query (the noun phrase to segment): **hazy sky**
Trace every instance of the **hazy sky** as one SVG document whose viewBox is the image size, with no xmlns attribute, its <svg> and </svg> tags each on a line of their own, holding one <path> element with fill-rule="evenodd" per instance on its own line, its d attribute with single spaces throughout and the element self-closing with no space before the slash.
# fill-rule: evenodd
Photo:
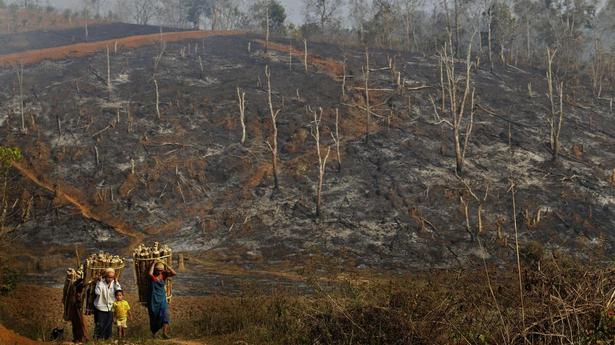
<svg viewBox="0 0 615 345">
<path fill-rule="evenodd" d="M 287 16 L 289 21 L 295 23 L 295 24 L 302 23 L 304 18 L 302 0 L 280 0 L 286 10 Z M 82 0 L 47 0 L 51 5 L 55 7 L 77 9 L 81 8 L 80 4 Z M 110 4 L 114 3 L 117 0 L 107 0 L 106 2 Z M 41 1 L 41 3 L 45 3 L 45 1 Z"/>
</svg>

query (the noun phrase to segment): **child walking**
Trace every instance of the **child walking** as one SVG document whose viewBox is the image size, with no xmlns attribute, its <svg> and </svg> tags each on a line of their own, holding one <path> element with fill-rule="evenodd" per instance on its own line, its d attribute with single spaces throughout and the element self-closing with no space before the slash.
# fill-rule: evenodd
<svg viewBox="0 0 615 345">
<path fill-rule="evenodd" d="M 123 291 L 118 289 L 115 293 L 116 300 L 113 304 L 112 312 L 114 312 L 114 316 L 116 320 L 116 324 L 118 328 L 118 338 L 122 340 L 125 336 L 125 331 L 127 327 L 127 321 L 129 316 L 130 306 L 128 302 L 124 298 Z"/>
</svg>

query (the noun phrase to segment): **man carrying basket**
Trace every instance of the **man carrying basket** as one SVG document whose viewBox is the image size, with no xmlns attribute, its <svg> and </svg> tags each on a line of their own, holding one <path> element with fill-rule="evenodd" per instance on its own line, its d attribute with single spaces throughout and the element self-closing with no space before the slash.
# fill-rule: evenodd
<svg viewBox="0 0 615 345">
<path fill-rule="evenodd" d="M 175 276 L 176 272 L 172 268 L 162 261 L 155 261 L 150 268 L 149 275 L 151 279 L 150 294 L 148 304 L 148 310 L 150 321 L 150 329 L 154 338 L 156 337 L 156 333 L 161 329 L 164 331 L 162 337 L 166 339 L 170 338 L 168 333 L 168 329 L 170 321 L 170 314 L 167 300 L 166 285 L 167 278 Z"/>
</svg>

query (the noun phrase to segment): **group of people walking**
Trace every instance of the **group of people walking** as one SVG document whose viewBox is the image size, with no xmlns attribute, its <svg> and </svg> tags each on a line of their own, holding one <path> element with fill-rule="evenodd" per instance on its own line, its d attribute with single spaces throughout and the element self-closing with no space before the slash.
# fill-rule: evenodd
<svg viewBox="0 0 615 345">
<path fill-rule="evenodd" d="M 115 270 L 109 267 L 95 283 L 95 295 L 93 312 L 94 316 L 94 340 L 106 340 L 112 337 L 114 324 L 116 325 L 120 339 L 125 336 L 130 316 L 130 305 L 126 300 L 121 286 L 115 278 Z M 153 263 L 149 271 L 149 275 L 151 279 L 149 299 L 147 303 L 151 331 L 154 338 L 162 329 L 162 338 L 169 338 L 170 313 L 166 293 L 166 280 L 176 275 L 175 271 L 161 260 Z M 88 341 L 87 330 L 85 325 L 82 307 L 85 295 L 85 285 L 83 279 L 74 284 L 75 291 L 71 294 L 72 298 L 68 314 L 73 328 L 73 342 L 84 343 Z"/>
</svg>

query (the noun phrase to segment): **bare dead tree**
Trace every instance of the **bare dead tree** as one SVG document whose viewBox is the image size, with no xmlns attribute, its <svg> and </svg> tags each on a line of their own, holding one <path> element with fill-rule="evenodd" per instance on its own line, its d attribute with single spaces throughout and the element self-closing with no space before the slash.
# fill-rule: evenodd
<svg viewBox="0 0 615 345">
<path fill-rule="evenodd" d="M 133 119 L 131 109 L 132 111 L 132 106 L 130 100 L 129 101 L 126 107 L 127 117 L 127 131 L 128 133 L 132 133 L 133 131 Z"/>
<path fill-rule="evenodd" d="M 85 40 L 87 43 L 89 39 L 88 21 L 89 19 L 89 11 L 86 6 L 86 8 L 84 10 L 85 17 L 84 20 Z"/>
<path fill-rule="evenodd" d="M 365 85 L 364 89 L 365 93 L 365 103 L 366 116 L 365 139 L 366 145 L 369 141 L 369 131 L 371 116 L 370 102 L 369 93 L 369 79 L 370 75 L 369 54 L 368 48 L 366 46 L 365 53 L 365 65 L 363 68 L 364 83 Z"/>
<path fill-rule="evenodd" d="M 245 144 L 246 135 L 245 116 L 245 91 L 244 91 L 238 87 L 237 86 L 238 107 L 239 107 L 240 117 L 240 121 L 242 129 L 242 133 L 241 144 Z"/>
<path fill-rule="evenodd" d="M 132 3 L 131 13 L 133 19 L 137 24 L 146 25 L 159 14 L 161 10 L 159 0 L 133 0 Z"/>
<path fill-rule="evenodd" d="M 303 40 L 304 46 L 304 69 L 307 74 L 308 71 L 308 51 L 307 40 L 305 39 Z"/>
<path fill-rule="evenodd" d="M 17 68 L 17 75 L 19 90 L 19 103 L 21 119 L 21 130 L 22 134 L 27 134 L 27 129 L 25 125 L 25 111 L 24 106 L 23 83 L 23 64 L 24 63 L 20 62 Z"/>
<path fill-rule="evenodd" d="M 554 114 L 555 110 L 555 104 L 553 92 L 553 86 L 552 65 L 553 61 L 558 50 L 554 49 L 547 48 L 546 53 L 547 51 L 547 68 L 546 72 L 547 84 L 547 96 L 550 103 L 551 109 L 551 114 Z M 552 130 L 551 133 L 552 136 Z"/>
<path fill-rule="evenodd" d="M 293 48 L 292 44 L 292 40 L 289 40 L 289 72 L 292 72 L 292 52 Z"/>
<path fill-rule="evenodd" d="M 492 44 L 492 24 L 493 20 L 492 15 L 492 10 L 491 6 L 488 10 L 488 54 L 490 65 L 490 69 L 493 70 L 493 66 L 492 49 L 493 51 Z"/>
<path fill-rule="evenodd" d="M 159 120 L 161 119 L 160 104 L 160 99 L 158 83 L 156 79 L 154 79 L 154 83 L 156 96 L 156 101 L 155 105 L 156 107 L 157 119 Z"/>
<path fill-rule="evenodd" d="M 99 167 L 100 166 L 99 151 L 96 145 L 94 145 L 95 161 L 97 167 Z"/>
<path fill-rule="evenodd" d="M 546 73 L 547 81 L 547 96 L 550 103 L 551 111 L 548 121 L 550 128 L 550 142 L 552 157 L 555 161 L 558 157 L 559 151 L 559 140 L 563 118 L 563 83 L 558 84 L 559 102 L 559 110 L 557 108 L 554 97 L 554 88 L 553 83 L 554 81 L 552 65 L 557 52 L 557 50 L 547 48 L 547 69 Z"/>
<path fill-rule="evenodd" d="M 334 142 L 336 149 L 336 154 L 338 169 L 338 173 L 341 172 L 341 162 L 340 145 L 341 137 L 339 133 L 339 110 L 337 107 L 335 111 L 336 112 L 335 123 L 335 133 L 331 133 L 332 138 Z"/>
<path fill-rule="evenodd" d="M 154 57 L 154 64 L 153 68 L 155 74 L 156 73 L 158 72 L 158 67 L 159 67 L 161 63 L 165 52 L 165 48 L 162 48 L 159 54 Z"/>
<path fill-rule="evenodd" d="M 487 200 L 489 193 L 489 186 L 487 183 L 486 186 L 485 193 L 483 197 L 479 197 L 472 189 L 469 184 L 460 177 L 461 182 L 463 183 L 471 199 L 474 199 L 478 205 L 476 211 L 476 226 L 475 230 L 472 230 L 469 213 L 470 198 L 464 199 L 463 195 L 460 195 L 460 201 L 464 207 L 465 216 L 466 220 L 466 229 L 470 235 L 472 240 L 473 241 L 481 235 L 483 231 L 482 210 L 484 205 Z"/>
<path fill-rule="evenodd" d="M 559 116 L 556 127 L 554 133 L 554 142 L 553 153 L 554 159 L 557 159 L 559 153 L 560 143 L 560 136 L 564 113 L 563 112 L 563 93 L 564 83 L 561 81 L 558 87 L 559 99 Z"/>
<path fill-rule="evenodd" d="M 346 59 L 344 59 L 343 66 L 342 86 L 341 85 L 342 98 L 345 98 L 346 94 L 345 90 L 346 88 Z"/>
<path fill-rule="evenodd" d="M 439 62 L 440 77 L 441 89 L 441 111 L 443 114 L 446 108 L 446 96 L 444 78 L 444 74 L 443 59 L 441 58 Z"/>
<path fill-rule="evenodd" d="M 473 36 L 468 45 L 466 60 L 465 82 L 464 83 L 463 93 L 459 94 L 458 89 L 458 85 L 462 79 L 457 74 L 455 68 L 455 58 L 454 51 L 452 47 L 452 38 L 449 32 L 449 42 L 445 44 L 441 54 L 441 60 L 445 70 L 446 78 L 445 87 L 449 102 L 449 108 L 452 119 L 456 161 L 456 173 L 461 175 L 463 168 L 469 140 L 473 128 L 474 106 L 474 98 L 475 92 L 471 85 L 471 51 Z M 462 148 L 461 135 L 462 122 L 467 111 L 466 106 L 469 100 L 470 104 L 470 120 L 466 127 L 464 135 L 464 142 Z"/>
<path fill-rule="evenodd" d="M 590 67 L 590 76 L 592 80 L 592 90 L 595 97 L 600 98 L 602 93 L 603 87 L 603 82 L 606 74 L 608 74 L 606 57 L 603 51 L 602 46 L 596 38 L 594 41 L 593 56 Z"/>
<path fill-rule="evenodd" d="M 106 52 L 107 72 L 107 80 L 108 96 L 110 100 L 112 97 L 112 85 L 111 78 L 110 59 L 110 52 L 108 44 L 106 47 Z"/>
<path fill-rule="evenodd" d="M 61 122 L 60 113 L 57 113 L 56 115 L 56 119 L 58 134 L 58 141 L 60 141 L 62 137 L 62 131 Z"/>
<path fill-rule="evenodd" d="M 271 119 L 273 132 L 271 142 L 266 140 L 266 143 L 269 148 L 271 152 L 272 158 L 272 166 L 274 181 L 274 188 L 276 191 L 279 190 L 278 170 L 277 166 L 278 156 L 278 139 L 277 118 L 280 112 L 280 109 L 274 111 L 273 106 L 272 100 L 271 77 L 269 66 L 267 65 L 265 69 L 265 74 L 267 81 L 267 98 Z"/>
<path fill-rule="evenodd" d="M 313 115 L 313 122 L 311 130 L 311 134 L 315 141 L 316 145 L 316 149 L 319 167 L 318 174 L 318 182 L 316 188 L 316 216 L 320 218 L 321 212 L 321 200 L 322 190 L 326 168 L 326 164 L 331 150 L 331 146 L 327 147 L 327 151 L 323 158 L 322 151 L 320 145 L 320 125 L 322 120 L 323 110 L 324 109 L 320 108 L 316 111 L 310 110 Z"/>
<path fill-rule="evenodd" d="M 200 78 L 203 79 L 204 73 L 204 68 L 202 60 L 202 57 L 199 55 L 198 57 L 200 69 Z"/>
<path fill-rule="evenodd" d="M 270 30 L 270 18 L 269 3 L 266 7 L 266 38 L 265 53 L 268 53 L 269 42 Z"/>
</svg>

